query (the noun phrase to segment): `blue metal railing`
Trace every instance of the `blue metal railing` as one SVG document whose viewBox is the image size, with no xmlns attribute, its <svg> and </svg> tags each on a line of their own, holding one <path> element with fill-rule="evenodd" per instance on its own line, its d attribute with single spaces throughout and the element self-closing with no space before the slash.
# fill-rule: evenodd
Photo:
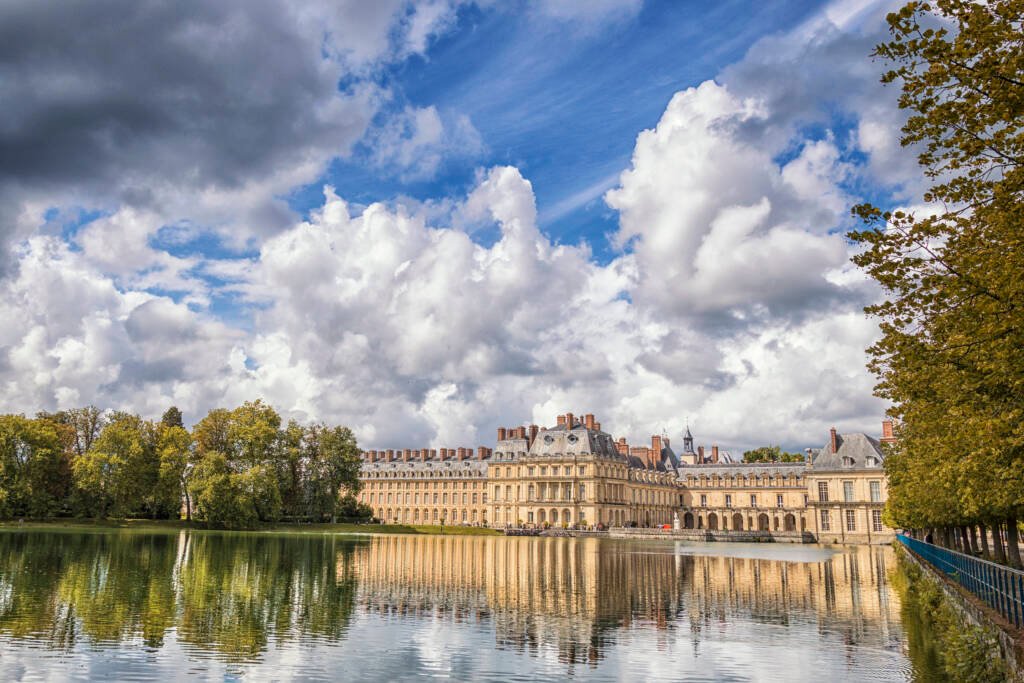
<svg viewBox="0 0 1024 683">
<path fill-rule="evenodd" d="M 1017 628 L 1024 626 L 1024 572 L 917 540 L 901 534 L 896 537 L 906 547 L 959 584 L 1001 615 Z"/>
</svg>

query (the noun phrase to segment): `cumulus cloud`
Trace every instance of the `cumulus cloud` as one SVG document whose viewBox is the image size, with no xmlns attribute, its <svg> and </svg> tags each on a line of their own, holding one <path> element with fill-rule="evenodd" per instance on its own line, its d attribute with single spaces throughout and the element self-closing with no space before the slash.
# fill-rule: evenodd
<svg viewBox="0 0 1024 683">
<path fill-rule="evenodd" d="M 347 201 L 345 188 L 325 188 L 322 206 L 300 221 L 279 200 L 282 192 L 318 176 L 327 160 L 356 144 L 374 119 L 384 122 L 365 138 L 377 167 L 411 178 L 431 176 L 450 154 L 476 155 L 484 144 L 469 120 L 429 105 L 379 116 L 388 95 L 370 76 L 380 63 L 422 53 L 453 22 L 455 3 L 336 3 L 298 7 L 264 3 L 194 7 L 187 22 L 178 8 L 140 2 L 127 12 L 98 4 L 108 21 L 84 24 L 35 4 L 8 4 L 0 13 L 4 99 L 16 101 L 0 139 L 0 196 L 13 197 L 5 223 L 20 267 L 0 283 L 0 315 L 19 322 L 0 329 L 0 410 L 17 411 L 95 403 L 157 415 L 174 402 L 193 420 L 211 408 L 263 396 L 289 416 L 350 424 L 367 448 L 486 444 L 493 426 L 520 419 L 546 423 L 563 411 L 596 412 L 605 426 L 636 440 L 662 428 L 677 435 L 688 419 L 700 437 L 727 445 L 818 444 L 832 421 L 841 428 L 871 429 L 882 410 L 862 363 L 876 328 L 858 309 L 876 294 L 851 264 L 843 234 L 858 177 L 874 173 L 890 184 L 910 182 L 904 157 L 892 151 L 899 120 L 878 103 L 875 68 L 851 67 L 839 77 L 824 65 L 864 62 L 871 13 L 833 9 L 791 35 L 767 38 L 720 78 L 676 93 L 654 128 L 639 133 L 631 161 L 605 199 L 619 215 L 615 258 L 599 264 L 587 244 L 559 245 L 539 230 L 533 186 L 514 166 L 487 168 L 465 196 L 438 198 L 451 210 L 431 211 L 400 201 L 358 206 Z M 64 240 L 53 231 L 28 237 L 55 205 L 63 211 L 102 203 L 103 214 Z M 180 246 L 211 228 L 225 241 L 250 245 L 249 258 L 221 259 L 182 256 Z M 821 102 L 832 97 L 855 122 L 848 130 L 806 131 L 827 122 Z M 247 321 L 243 330 L 210 312 L 213 298 L 232 296 Z M 632 15 L 639 3 L 587 5 L 603 17 Z M 497 239 L 484 245 L 465 226 L 495 224 Z M 119 52 L 104 31 L 141 38 Z M 42 50 L 41 30 L 52 25 L 56 50 Z M 561 18 L 567 5 L 538 5 Z"/>
</svg>

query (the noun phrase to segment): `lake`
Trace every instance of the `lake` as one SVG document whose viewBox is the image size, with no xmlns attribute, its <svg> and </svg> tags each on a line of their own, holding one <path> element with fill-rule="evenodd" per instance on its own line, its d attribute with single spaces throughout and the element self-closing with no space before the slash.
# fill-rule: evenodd
<svg viewBox="0 0 1024 683">
<path fill-rule="evenodd" d="M 188 532 L 0 530 L 0 680 L 343 680 L 384 681 L 435 678 L 455 680 L 812 681 L 939 681 L 927 657 L 914 655 L 913 619 L 901 614 L 897 560 L 893 548 L 679 543 L 668 541 L 467 536 L 264 534 Z"/>
</svg>

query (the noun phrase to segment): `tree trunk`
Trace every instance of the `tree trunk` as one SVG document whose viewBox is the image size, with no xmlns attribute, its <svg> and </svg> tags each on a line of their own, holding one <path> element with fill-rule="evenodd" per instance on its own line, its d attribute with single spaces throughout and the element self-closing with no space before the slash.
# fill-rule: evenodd
<svg viewBox="0 0 1024 683">
<path fill-rule="evenodd" d="M 970 552 L 973 555 L 977 556 L 979 553 L 978 541 L 976 532 L 976 528 L 973 524 L 964 528 L 967 534 L 969 540 Z"/>
<path fill-rule="evenodd" d="M 996 522 L 991 525 L 994 554 L 994 561 L 1000 564 L 1006 564 L 1006 557 L 1001 536 L 1001 524 Z"/>
<path fill-rule="evenodd" d="M 941 530 L 941 534 L 943 541 L 943 547 L 950 549 L 954 549 L 954 544 L 953 539 L 950 528 L 948 526 L 944 526 Z"/>
<path fill-rule="evenodd" d="M 1018 569 L 1022 567 L 1019 545 L 1019 537 L 1017 525 L 1017 521 L 1015 517 L 1008 517 L 1006 521 L 1007 527 L 1007 553 L 1010 566 Z"/>
<path fill-rule="evenodd" d="M 986 527 L 983 523 L 979 523 L 978 528 L 982 553 L 982 557 L 987 560 L 991 560 L 992 557 L 989 546 Z"/>
<path fill-rule="evenodd" d="M 187 487 L 183 487 L 184 492 L 186 501 L 186 521 L 190 523 L 191 521 L 191 509 L 190 496 Z"/>
</svg>

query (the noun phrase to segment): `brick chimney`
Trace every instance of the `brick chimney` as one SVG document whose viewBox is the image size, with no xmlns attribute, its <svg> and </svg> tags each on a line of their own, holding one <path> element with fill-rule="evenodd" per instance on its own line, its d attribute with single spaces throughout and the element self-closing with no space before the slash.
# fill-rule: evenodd
<svg viewBox="0 0 1024 683">
<path fill-rule="evenodd" d="M 620 437 L 618 441 L 614 444 L 619 454 L 624 455 L 628 455 L 629 448 L 625 437 Z"/>
<path fill-rule="evenodd" d="M 565 417 L 566 425 L 568 429 L 572 429 L 575 425 L 573 413 L 567 413 Z"/>
<path fill-rule="evenodd" d="M 719 449 L 717 445 L 712 445 L 712 451 L 711 458 L 713 463 L 719 463 Z"/>
<path fill-rule="evenodd" d="M 539 431 L 539 427 L 535 424 L 531 424 L 529 428 L 528 448 L 532 447 L 533 442 L 535 441 Z"/>
<path fill-rule="evenodd" d="M 834 454 L 838 451 L 838 437 L 836 428 L 833 426 L 830 430 L 830 452 Z"/>
<path fill-rule="evenodd" d="M 703 444 L 698 447 L 698 460 L 700 464 L 704 464 L 705 453 Z"/>
<path fill-rule="evenodd" d="M 662 437 L 655 435 L 651 437 L 651 453 L 650 457 L 652 466 L 656 467 L 661 458 L 662 446 Z"/>
<path fill-rule="evenodd" d="M 585 425 L 588 430 L 594 430 L 595 420 L 593 414 L 586 414 L 584 417 Z"/>
<path fill-rule="evenodd" d="M 497 430 L 497 440 L 502 441 L 506 439 L 506 429 L 500 426 Z"/>
<path fill-rule="evenodd" d="M 557 416 L 557 426 L 564 426 L 565 424 L 565 415 L 561 415 Z"/>
<path fill-rule="evenodd" d="M 477 450 L 477 459 L 482 460 L 486 459 L 486 448 L 483 446 L 479 446 Z"/>
<path fill-rule="evenodd" d="M 595 420 L 594 426 L 594 430 L 600 432 L 601 430 L 601 423 L 596 421 Z"/>
<path fill-rule="evenodd" d="M 894 433 L 893 423 L 891 419 L 887 419 L 882 422 L 882 433 L 881 442 L 884 444 L 897 442 Z"/>
</svg>

